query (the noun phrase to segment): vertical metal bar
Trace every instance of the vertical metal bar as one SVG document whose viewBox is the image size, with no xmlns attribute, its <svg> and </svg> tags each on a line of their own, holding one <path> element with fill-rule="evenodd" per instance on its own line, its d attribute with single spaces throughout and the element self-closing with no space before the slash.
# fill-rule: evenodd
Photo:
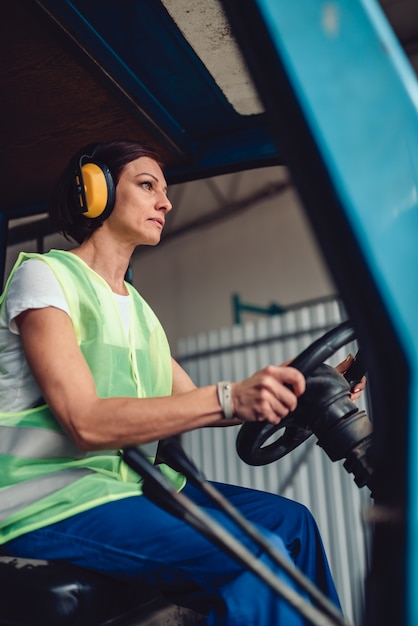
<svg viewBox="0 0 418 626">
<path fill-rule="evenodd" d="M 5 277 L 6 258 L 7 248 L 8 217 L 6 213 L 0 211 L 0 287 L 2 288 L 4 283 Z"/>
<path fill-rule="evenodd" d="M 233 310 L 233 324 L 240 324 L 241 322 L 241 315 L 240 298 L 239 294 L 233 294 L 232 300 Z"/>
</svg>

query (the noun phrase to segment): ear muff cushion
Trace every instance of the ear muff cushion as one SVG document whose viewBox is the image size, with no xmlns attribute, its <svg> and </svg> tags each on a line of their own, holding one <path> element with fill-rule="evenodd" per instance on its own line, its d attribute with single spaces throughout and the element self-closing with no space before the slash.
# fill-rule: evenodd
<svg viewBox="0 0 418 626">
<path fill-rule="evenodd" d="M 84 187 L 87 206 L 87 210 L 83 211 L 83 215 L 88 218 L 107 217 L 113 208 L 115 195 L 113 180 L 110 172 L 107 167 L 95 162 L 89 162 L 82 165 L 81 169 L 82 183 Z"/>
</svg>

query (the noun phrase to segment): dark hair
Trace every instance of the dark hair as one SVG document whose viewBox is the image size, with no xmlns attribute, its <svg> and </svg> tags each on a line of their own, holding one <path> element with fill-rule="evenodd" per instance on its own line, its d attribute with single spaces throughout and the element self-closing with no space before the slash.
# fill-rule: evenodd
<svg viewBox="0 0 418 626">
<path fill-rule="evenodd" d="M 115 186 L 118 182 L 124 166 L 137 158 L 146 157 L 153 159 L 163 168 L 163 165 L 159 156 L 154 150 L 145 144 L 131 140 L 119 139 L 97 144 L 89 144 L 77 152 L 70 160 L 51 197 L 49 205 L 49 216 L 54 228 L 68 239 L 73 239 L 79 243 L 90 237 L 97 228 L 101 227 L 107 217 L 88 218 L 81 214 L 75 190 L 75 181 L 76 173 L 81 157 L 86 156 L 93 160 L 106 165 L 109 169 Z"/>
</svg>

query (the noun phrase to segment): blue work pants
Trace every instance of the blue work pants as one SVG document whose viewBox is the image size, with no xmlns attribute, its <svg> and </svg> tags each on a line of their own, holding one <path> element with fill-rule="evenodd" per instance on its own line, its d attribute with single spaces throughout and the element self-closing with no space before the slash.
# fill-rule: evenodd
<svg viewBox="0 0 418 626">
<path fill-rule="evenodd" d="M 144 496 L 137 496 L 102 505 L 16 539 L 3 546 L 2 553 L 30 558 L 59 559 L 126 579 L 134 580 L 158 587 L 166 591 L 198 584 L 202 603 L 211 606 L 207 618 L 207 626 L 307 626 L 307 621 L 257 577 L 213 544 L 189 525 L 159 508 Z M 240 487 L 214 483 L 224 495 L 247 519 L 252 521 L 276 548 L 284 554 L 339 607 L 339 602 L 316 524 L 310 512 L 302 505 L 277 495 Z M 269 560 L 203 493 L 188 483 L 183 492 L 247 546 L 284 581 L 294 587 L 280 569 Z"/>
</svg>

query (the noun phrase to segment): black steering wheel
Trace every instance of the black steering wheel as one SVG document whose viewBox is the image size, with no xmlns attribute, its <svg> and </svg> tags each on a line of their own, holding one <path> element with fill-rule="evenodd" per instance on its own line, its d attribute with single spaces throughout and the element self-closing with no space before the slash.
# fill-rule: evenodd
<svg viewBox="0 0 418 626">
<path fill-rule="evenodd" d="M 281 458 L 305 441 L 313 433 L 303 412 L 299 415 L 297 411 L 290 413 L 277 425 L 266 422 L 246 422 L 241 427 L 236 440 L 236 446 L 239 457 L 249 465 L 265 465 Z M 291 366 L 297 368 L 306 378 L 320 365 L 340 348 L 355 339 L 355 334 L 350 322 L 346 321 L 330 331 L 314 342 L 292 361 Z M 269 444 L 263 445 L 281 428 L 285 428 L 284 434 Z"/>
</svg>

